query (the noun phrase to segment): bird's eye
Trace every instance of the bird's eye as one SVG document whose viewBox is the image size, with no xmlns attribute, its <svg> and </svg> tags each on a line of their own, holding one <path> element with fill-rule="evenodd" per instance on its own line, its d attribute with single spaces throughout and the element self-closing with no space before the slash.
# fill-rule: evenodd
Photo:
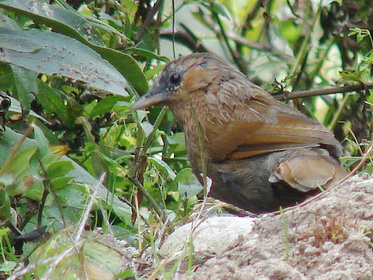
<svg viewBox="0 0 373 280">
<path fill-rule="evenodd" d="M 181 79 L 181 75 L 178 73 L 173 73 L 170 77 L 170 79 L 169 79 L 172 84 L 176 85 L 180 83 Z"/>
</svg>

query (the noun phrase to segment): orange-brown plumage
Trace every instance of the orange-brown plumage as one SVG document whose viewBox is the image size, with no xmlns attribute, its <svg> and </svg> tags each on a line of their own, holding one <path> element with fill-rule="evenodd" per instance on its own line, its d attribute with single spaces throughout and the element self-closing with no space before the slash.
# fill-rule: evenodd
<svg viewBox="0 0 373 280">
<path fill-rule="evenodd" d="M 171 62 L 158 77 L 151 91 L 136 102 L 131 109 L 140 109 L 156 104 L 164 104 L 169 106 L 183 127 L 185 133 L 186 143 L 192 167 L 197 177 L 201 180 L 202 166 L 201 159 L 206 159 L 207 174 L 212 180 L 211 196 L 233 204 L 246 210 L 256 213 L 268 212 L 298 202 L 321 187 L 326 188 L 345 176 L 346 172 L 339 164 L 337 157 L 342 149 L 332 133 L 323 126 L 282 102 L 276 100 L 264 90 L 250 82 L 245 76 L 215 56 L 203 53 L 190 55 Z M 201 158 L 200 148 L 205 156 Z"/>
</svg>

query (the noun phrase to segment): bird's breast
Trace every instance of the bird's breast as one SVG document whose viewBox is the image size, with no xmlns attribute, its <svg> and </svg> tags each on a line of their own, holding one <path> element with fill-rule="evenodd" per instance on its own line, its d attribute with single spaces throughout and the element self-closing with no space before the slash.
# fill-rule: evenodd
<svg viewBox="0 0 373 280">
<path fill-rule="evenodd" d="M 206 102 L 206 98 L 209 98 L 207 93 L 202 91 L 194 94 L 193 99 L 185 98 L 180 102 L 170 107 L 176 117 L 181 124 L 185 135 L 185 140 L 186 146 L 192 166 L 196 166 L 198 170 L 201 170 L 201 155 L 206 161 L 216 160 L 216 156 L 220 158 L 224 158 L 226 152 L 224 147 L 219 148 L 219 154 L 211 150 L 212 147 L 216 147 L 213 140 L 220 134 L 224 133 L 224 129 L 229 121 L 231 121 L 231 116 L 230 112 L 216 105 L 216 99 L 210 100 L 210 102 Z M 211 99 L 215 97 L 210 96 Z M 200 154 L 202 150 L 203 155 Z"/>
</svg>

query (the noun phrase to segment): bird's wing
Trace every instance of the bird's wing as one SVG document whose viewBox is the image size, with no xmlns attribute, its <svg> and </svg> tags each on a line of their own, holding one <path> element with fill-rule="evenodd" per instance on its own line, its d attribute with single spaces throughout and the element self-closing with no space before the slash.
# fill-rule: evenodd
<svg viewBox="0 0 373 280">
<path fill-rule="evenodd" d="M 335 161 L 329 156 L 328 152 L 322 149 L 311 149 L 307 150 L 302 150 L 296 151 L 284 158 L 272 172 L 268 182 L 275 183 L 280 181 L 284 181 L 294 188 L 302 192 L 307 192 L 315 189 L 319 187 L 326 189 L 346 176 L 347 172 Z"/>
<path fill-rule="evenodd" d="M 316 147 L 322 145 L 330 149 L 332 154 L 339 153 L 339 144 L 330 131 L 319 123 L 307 117 L 296 110 L 281 102 L 276 100 L 262 89 L 258 88 L 253 88 L 259 91 L 258 94 L 253 94 L 243 103 L 236 103 L 229 116 L 218 117 L 205 124 L 209 153 L 213 159 L 219 160 L 228 159 L 237 160 L 271 152 L 281 151 L 301 147 Z M 219 110 L 221 116 L 225 110 Z"/>
</svg>

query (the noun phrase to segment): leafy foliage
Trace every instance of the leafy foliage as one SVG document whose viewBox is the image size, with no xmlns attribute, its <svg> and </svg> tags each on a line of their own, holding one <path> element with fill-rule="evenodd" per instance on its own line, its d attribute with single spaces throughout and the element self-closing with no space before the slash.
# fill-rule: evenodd
<svg viewBox="0 0 373 280">
<path fill-rule="evenodd" d="M 75 244 L 87 258 L 95 255 L 93 243 L 83 242 L 97 229 L 135 245 L 141 250 L 150 245 L 155 248 L 154 241 L 160 234 L 158 229 L 184 221 L 198 201 L 196 195 L 202 190 L 188 164 L 183 135 L 172 114 L 165 109 L 153 108 L 148 111 L 129 111 L 133 100 L 148 90 L 148 84 L 171 58 L 197 51 L 213 52 L 231 62 L 252 80 L 280 98 L 286 96 L 286 92 L 316 89 L 357 84 L 360 89 L 353 93 L 342 91 L 338 94 L 295 99 L 294 105 L 332 129 L 345 148 L 344 164 L 351 170 L 371 146 L 373 97 L 371 72 L 373 63 L 372 16 L 368 1 L 343 2 L 287 1 L 182 1 L 178 4 L 171 1 L 155 1 L 154 6 L 148 1 L 65 1 L 7 0 L 0 2 L 0 115 L 2 123 L 0 142 L 0 248 L 1 252 L 0 273 L 8 275 L 26 259 L 37 268 L 39 258 L 52 259 L 54 267 L 70 265 L 69 261 L 57 262 L 52 258 L 64 251 L 71 235 L 83 241 Z M 368 157 L 360 169 L 373 174 L 373 159 Z M 36 272 L 39 277 L 53 276 L 43 263 Z M 78 224 L 85 226 L 85 233 L 68 232 Z M 63 245 L 53 255 L 48 251 L 63 238 Z M 117 277 L 136 277 L 131 267 Z M 29 270 L 18 275 L 30 278 L 34 270 L 28 265 Z M 47 233 L 53 236 L 47 243 L 42 239 Z M 107 270 L 115 274 L 118 268 L 113 265 Z M 71 257 L 71 263 L 79 263 L 79 258 Z M 86 211 L 89 201 L 93 201 L 90 211 Z M 70 274 L 81 270 L 75 265 Z M 34 233 L 33 238 L 25 237 L 25 233 Z M 104 182 L 98 179 L 106 173 Z"/>
</svg>

